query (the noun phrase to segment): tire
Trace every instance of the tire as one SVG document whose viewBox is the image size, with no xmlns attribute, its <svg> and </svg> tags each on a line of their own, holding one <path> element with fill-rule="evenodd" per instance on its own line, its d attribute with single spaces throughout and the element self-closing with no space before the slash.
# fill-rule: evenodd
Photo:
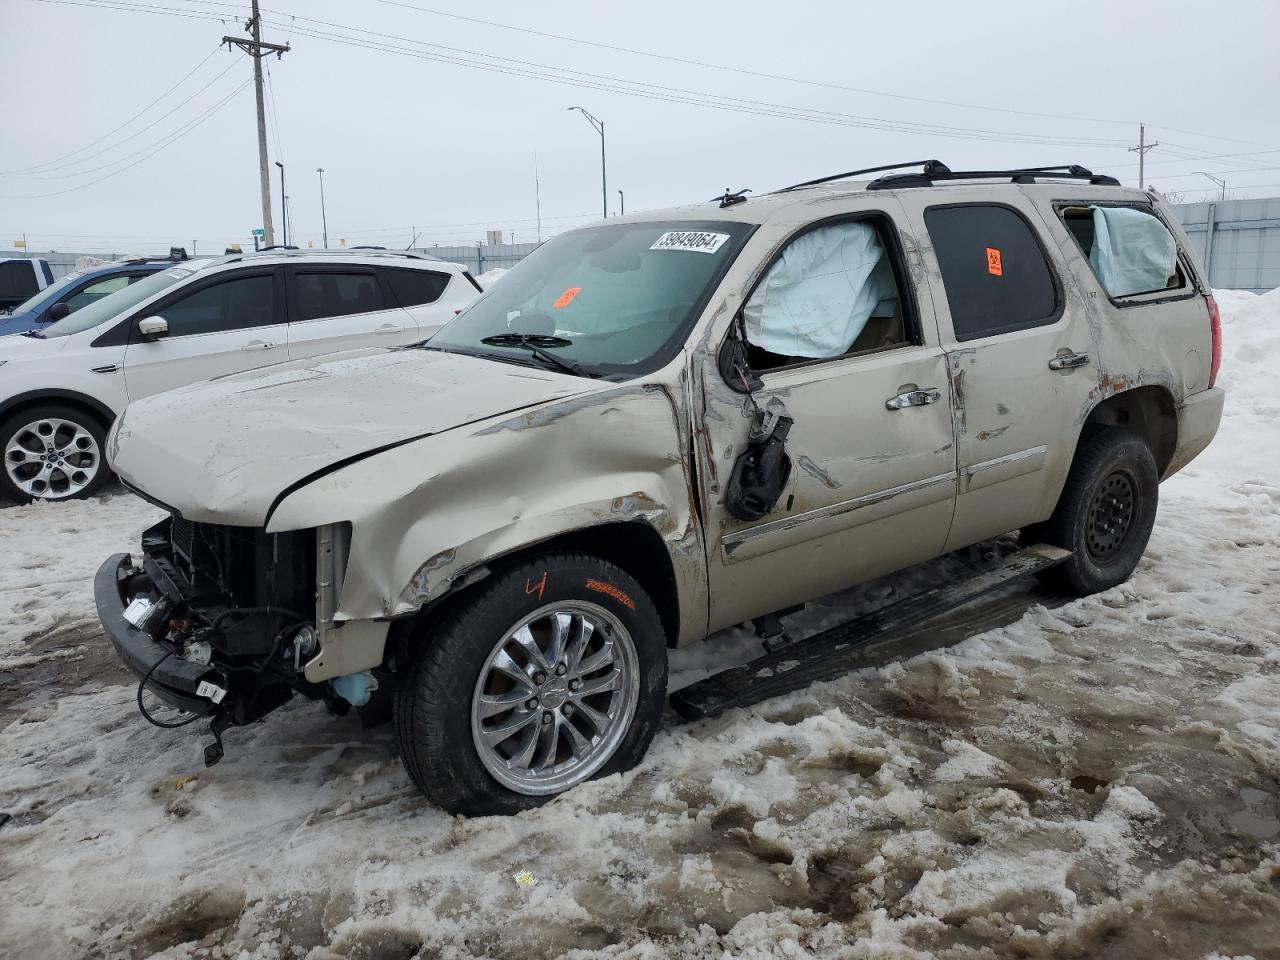
<svg viewBox="0 0 1280 960">
<path fill-rule="evenodd" d="M 666 638 L 654 604 L 638 583 L 618 566 L 578 553 L 550 553 L 499 571 L 461 597 L 423 641 L 397 688 L 394 709 L 396 733 L 401 757 L 412 780 L 429 799 L 449 812 L 473 816 L 513 813 L 539 805 L 578 783 L 630 769 L 642 759 L 661 721 L 667 682 Z M 555 623 L 563 624 L 558 657 L 548 657 L 556 643 Z M 589 685 L 594 689 L 612 685 L 602 693 L 580 693 Z M 521 638 L 538 646 L 534 656 Z"/>
<path fill-rule="evenodd" d="M 98 419 L 73 406 L 58 404 L 47 404 L 25 410 L 8 417 L 0 427 L 0 454 L 3 458 L 3 467 L 0 471 L 0 494 L 21 504 L 37 499 L 53 501 L 86 498 L 96 493 L 110 479 L 111 473 L 105 458 L 107 430 Z"/>
<path fill-rule="evenodd" d="M 1083 434 L 1058 504 L 1048 521 L 1023 530 L 1023 543 L 1045 542 L 1072 551 L 1072 557 L 1041 575 L 1043 581 L 1083 596 L 1103 591 L 1126 581 L 1135 569 L 1147 545 L 1156 518 L 1159 480 L 1157 465 L 1147 442 L 1129 430 L 1107 427 Z"/>
</svg>

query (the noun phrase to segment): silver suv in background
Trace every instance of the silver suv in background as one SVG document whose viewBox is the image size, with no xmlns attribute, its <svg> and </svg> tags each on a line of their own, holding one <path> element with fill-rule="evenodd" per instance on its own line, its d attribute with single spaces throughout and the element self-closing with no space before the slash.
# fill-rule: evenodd
<svg viewBox="0 0 1280 960">
<path fill-rule="evenodd" d="M 1219 318 L 1202 270 L 1160 199 L 1079 167 L 959 173 L 937 163 L 864 181 L 854 172 L 762 195 L 615 218 L 550 239 L 421 348 L 293 362 L 131 404 L 109 441 L 113 465 L 126 481 L 172 513 L 143 536 L 140 559 L 109 557 L 95 583 L 100 617 L 121 656 L 153 694 L 212 723 L 219 757 L 223 730 L 259 718 L 298 692 L 344 709 L 391 691 L 401 757 L 417 786 L 446 809 L 474 814 L 517 811 L 591 778 L 626 769 L 642 758 L 662 715 L 669 648 L 1018 529 L 1058 564 L 1047 572 L 1080 594 L 1112 588 L 1131 576 L 1155 523 L 1159 485 L 1211 442 L 1221 415 Z"/>
<path fill-rule="evenodd" d="M 360 347 L 389 348 L 424 341 L 477 296 L 481 288 L 463 267 L 417 254 L 379 251 L 270 251 L 188 261 L 136 281 L 41 329 L 0 339 L 0 494 L 15 501 L 67 499 L 92 495 L 110 476 L 104 457 L 106 433 L 126 404 L 174 388 L 275 363 Z"/>
</svg>

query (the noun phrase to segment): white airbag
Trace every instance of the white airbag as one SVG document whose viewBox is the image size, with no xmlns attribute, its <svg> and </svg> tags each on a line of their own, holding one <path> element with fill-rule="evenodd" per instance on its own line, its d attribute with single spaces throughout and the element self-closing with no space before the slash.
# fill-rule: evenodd
<svg viewBox="0 0 1280 960">
<path fill-rule="evenodd" d="M 1165 289 L 1169 280 L 1176 272 L 1176 244 L 1168 229 L 1153 215 L 1127 207 L 1094 207 L 1093 212 L 1094 239 L 1089 259 L 1098 278 L 1109 295 L 1117 297 Z"/>
</svg>

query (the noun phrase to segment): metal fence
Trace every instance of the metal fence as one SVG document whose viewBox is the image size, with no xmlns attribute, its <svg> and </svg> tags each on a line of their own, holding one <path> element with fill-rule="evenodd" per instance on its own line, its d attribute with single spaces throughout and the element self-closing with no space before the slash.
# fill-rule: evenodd
<svg viewBox="0 0 1280 960">
<path fill-rule="evenodd" d="M 467 267 L 475 276 L 496 267 L 505 269 L 513 266 L 538 247 L 540 243 L 532 243 L 462 246 L 436 246 L 415 248 L 416 251 Z"/>
<path fill-rule="evenodd" d="M 1204 265 L 1212 288 L 1237 289 L 1261 293 L 1280 286 L 1280 197 L 1173 205 L 1172 209 Z"/>
</svg>

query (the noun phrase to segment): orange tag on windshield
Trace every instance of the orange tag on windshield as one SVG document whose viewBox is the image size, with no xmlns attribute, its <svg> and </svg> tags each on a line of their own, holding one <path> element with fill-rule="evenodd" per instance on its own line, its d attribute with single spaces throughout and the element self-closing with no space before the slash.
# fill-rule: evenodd
<svg viewBox="0 0 1280 960">
<path fill-rule="evenodd" d="M 565 308 L 581 291 L 581 287 L 571 287 L 566 289 L 554 303 L 553 308 Z"/>
<path fill-rule="evenodd" d="M 988 273 L 995 276 L 1002 276 L 1002 266 L 1001 251 L 996 248 L 991 248 L 986 248 L 987 264 Z"/>
</svg>

